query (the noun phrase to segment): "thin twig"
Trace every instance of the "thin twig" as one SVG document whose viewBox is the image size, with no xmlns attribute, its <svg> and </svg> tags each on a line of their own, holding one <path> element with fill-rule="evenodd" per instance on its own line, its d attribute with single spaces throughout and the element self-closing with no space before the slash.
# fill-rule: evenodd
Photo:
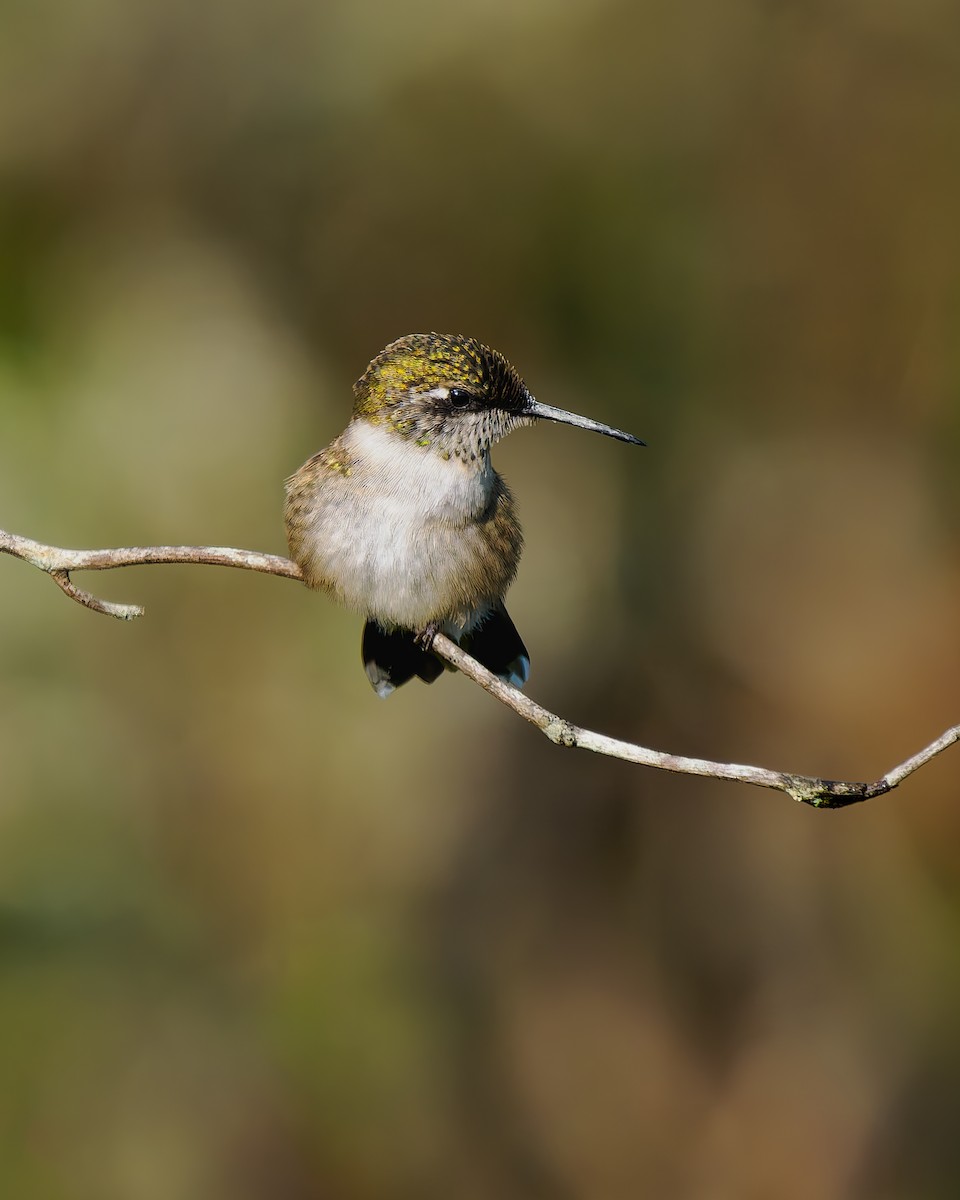
<svg viewBox="0 0 960 1200">
<path fill-rule="evenodd" d="M 437 633 L 432 644 L 432 650 L 560 746 L 575 747 L 656 769 L 734 781 L 781 791 L 796 800 L 816 808 L 842 808 L 886 793 L 960 739 L 960 725 L 953 726 L 924 748 L 873 782 L 835 781 L 775 771 L 759 767 L 682 757 L 625 742 L 582 728 L 553 713 L 491 673 L 446 636 Z M 285 557 L 232 548 L 187 546 L 137 547 L 91 550 L 72 550 L 51 546 L 0 530 L 0 551 L 27 562 L 46 572 L 71 599 L 97 612 L 128 621 L 143 614 L 141 607 L 102 600 L 74 585 L 69 572 L 77 570 L 101 570 L 133 565 L 187 563 L 230 566 L 303 581 L 298 565 Z"/>
</svg>

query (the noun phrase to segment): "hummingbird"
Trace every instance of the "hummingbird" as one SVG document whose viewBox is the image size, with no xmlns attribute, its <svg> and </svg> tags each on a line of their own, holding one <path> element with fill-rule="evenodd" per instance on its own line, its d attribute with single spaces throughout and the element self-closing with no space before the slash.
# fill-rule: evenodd
<svg viewBox="0 0 960 1200">
<path fill-rule="evenodd" d="M 523 540 L 511 492 L 490 461 L 491 446 L 515 429 L 543 420 L 565 423 L 637 445 L 645 444 L 631 434 L 537 401 L 504 355 L 467 336 L 426 333 L 404 336 L 377 353 L 355 385 L 352 416 L 344 432 L 308 460 L 286 482 L 285 524 L 291 557 L 300 565 L 305 582 L 365 616 L 361 654 L 371 686 L 383 698 L 415 676 L 430 684 L 442 673 L 445 664 L 429 650 L 435 634 L 442 631 L 502 680 L 521 688 L 529 678 L 529 654 L 504 606 L 504 596 L 517 571 Z"/>
</svg>

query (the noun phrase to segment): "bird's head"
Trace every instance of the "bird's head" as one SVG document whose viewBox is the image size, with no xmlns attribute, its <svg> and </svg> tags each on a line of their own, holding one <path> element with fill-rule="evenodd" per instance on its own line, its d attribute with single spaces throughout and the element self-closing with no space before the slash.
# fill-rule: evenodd
<svg viewBox="0 0 960 1200">
<path fill-rule="evenodd" d="M 429 333 L 408 335 L 386 346 L 372 361 L 354 387 L 354 419 L 385 425 L 403 437 L 443 455 L 472 463 L 485 456 L 491 445 L 515 429 L 542 419 L 570 424 L 636 444 L 644 444 L 630 434 L 536 401 L 512 365 L 500 353 L 469 337 Z"/>
</svg>

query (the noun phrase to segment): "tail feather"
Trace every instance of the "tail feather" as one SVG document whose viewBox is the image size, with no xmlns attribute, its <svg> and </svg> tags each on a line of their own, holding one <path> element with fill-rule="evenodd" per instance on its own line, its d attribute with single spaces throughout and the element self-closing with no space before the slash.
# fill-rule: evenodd
<svg viewBox="0 0 960 1200">
<path fill-rule="evenodd" d="M 416 644 L 415 635 L 412 631 L 401 629 L 386 630 L 376 621 L 368 620 L 364 627 L 362 639 L 362 656 L 366 673 L 374 689 L 382 699 L 415 676 L 431 684 L 443 671 L 443 663 L 433 655 Z"/>
<path fill-rule="evenodd" d="M 383 699 L 415 676 L 427 683 L 432 683 L 442 674 L 446 664 L 436 656 L 418 645 L 414 631 L 400 628 L 388 630 L 371 618 L 364 625 L 362 640 L 362 656 L 366 673 L 374 690 Z M 529 676 L 529 655 L 511 619 L 502 605 L 498 605 L 481 623 L 460 639 L 462 648 L 500 678 L 518 688 L 525 684 Z"/>
</svg>

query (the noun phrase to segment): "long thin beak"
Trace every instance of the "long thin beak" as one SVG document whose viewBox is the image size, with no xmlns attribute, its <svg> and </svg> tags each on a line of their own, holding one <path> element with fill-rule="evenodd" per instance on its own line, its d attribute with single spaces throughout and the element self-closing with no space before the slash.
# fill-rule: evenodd
<svg viewBox="0 0 960 1200">
<path fill-rule="evenodd" d="M 642 440 L 626 432 L 564 410 L 538 402 L 531 397 L 525 408 L 526 415 L 538 418 L 571 425 L 585 430 L 599 433 L 632 444 L 642 446 L 647 445 Z"/>
</svg>

